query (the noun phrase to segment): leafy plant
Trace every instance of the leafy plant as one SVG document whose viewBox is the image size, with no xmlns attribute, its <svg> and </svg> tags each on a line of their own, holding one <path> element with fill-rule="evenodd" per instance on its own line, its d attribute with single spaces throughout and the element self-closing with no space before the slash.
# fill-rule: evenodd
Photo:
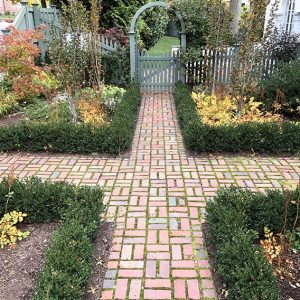
<svg viewBox="0 0 300 300">
<path fill-rule="evenodd" d="M 197 93 L 193 92 L 192 97 L 195 102 L 197 106 L 198 113 L 201 118 L 201 122 L 212 125 L 229 124 L 248 122 L 263 122 L 280 121 L 281 119 L 280 115 L 268 113 L 263 113 L 260 109 L 262 103 L 254 100 L 254 97 L 251 97 L 247 102 L 239 96 L 235 98 L 228 94 L 214 92 L 212 95 L 207 95 L 203 92 L 201 93 Z"/>
<path fill-rule="evenodd" d="M 28 105 L 24 108 L 24 112 L 26 117 L 31 120 L 36 121 L 47 121 L 49 117 L 49 106 L 47 102 L 46 101 L 42 101 L 38 99 L 35 102 Z"/>
<path fill-rule="evenodd" d="M 43 181 L 39 178 L 35 177 L 31 177 L 24 180 L 15 179 L 11 187 L 12 197 L 8 205 L 10 211 L 13 207 L 29 215 L 26 219 L 26 223 L 47 222 L 55 222 L 59 221 L 60 225 L 54 235 L 45 256 L 45 260 L 43 268 L 38 276 L 33 297 L 32 298 L 36 300 L 45 299 L 81 299 L 85 292 L 87 283 L 93 268 L 92 260 L 93 258 L 94 242 L 99 225 L 100 220 L 99 216 L 104 210 L 102 189 L 98 187 L 75 186 L 64 182 L 58 182 L 52 183 L 48 181 Z M 0 182 L 0 215 L 3 211 L 5 206 L 5 196 L 9 190 L 7 177 Z"/>
<path fill-rule="evenodd" d="M 270 55 L 271 48 L 269 36 L 271 36 L 275 28 L 275 22 L 276 12 L 279 4 L 278 0 L 274 1 L 271 11 L 270 18 L 267 25 L 264 36 L 263 37 L 265 14 L 269 0 L 253 0 L 251 3 L 250 10 L 244 14 L 243 18 L 240 23 L 240 27 L 241 33 L 238 40 L 239 46 L 237 55 L 237 59 L 234 64 L 232 74 L 231 73 L 232 88 L 234 96 L 240 95 L 244 100 L 245 98 L 247 102 L 251 96 L 255 94 L 259 80 L 264 76 L 265 71 L 263 66 Z"/>
<path fill-rule="evenodd" d="M 123 99 L 124 95 L 125 95 L 126 91 L 125 89 L 114 86 L 106 85 L 103 90 L 103 93 L 100 99 L 100 103 L 104 105 L 111 113 L 115 112 L 116 109 L 119 104 Z"/>
<path fill-rule="evenodd" d="M 284 120 L 281 122 L 243 122 L 231 124 L 217 125 L 213 125 L 203 123 L 197 112 L 197 107 L 191 96 L 191 88 L 179 82 L 176 87 L 175 94 L 175 100 L 178 119 L 181 126 L 185 144 L 189 149 L 198 153 L 205 152 L 236 152 L 279 153 L 294 153 L 296 154 L 300 152 L 300 126 L 299 122 L 293 122 Z"/>
<path fill-rule="evenodd" d="M 2 117 L 7 114 L 11 112 L 15 109 L 17 108 L 18 104 L 13 93 L 9 92 L 7 92 L 2 88 L 0 88 L 0 117 Z"/>
<path fill-rule="evenodd" d="M 283 244 L 282 239 L 283 241 L 283 235 L 279 234 L 274 236 L 273 232 L 271 232 L 269 228 L 265 227 L 264 229 L 264 233 L 265 239 L 260 241 L 260 242 L 262 246 L 263 250 L 268 262 L 271 264 L 282 255 L 283 249 L 284 251 L 282 243 Z"/>
<path fill-rule="evenodd" d="M 16 224 L 22 222 L 27 215 L 26 213 L 18 212 L 14 210 L 8 213 L 8 208 L 9 202 L 13 196 L 14 192 L 12 190 L 13 185 L 15 180 L 14 175 L 14 166 L 12 166 L 7 179 L 7 188 L 8 186 L 7 194 L 5 194 L 6 202 L 5 201 L 4 216 L 0 220 L 0 248 L 5 248 L 3 247 L 8 246 L 12 248 L 16 248 L 16 242 L 25 238 L 29 236 L 29 231 L 25 231 L 23 232 L 16 227 Z"/>
<path fill-rule="evenodd" d="M 274 33 L 269 37 L 272 39 L 270 42 L 272 46 L 272 56 L 279 61 L 288 62 L 289 62 L 297 58 L 297 42 L 299 38 L 299 35 L 290 33 L 288 33 L 285 31 L 276 29 Z"/>
<path fill-rule="evenodd" d="M 291 243 L 291 249 L 293 253 L 298 253 L 300 250 L 300 227 L 296 227 L 291 233 L 291 231 L 287 232 L 288 238 L 290 239 Z"/>
<path fill-rule="evenodd" d="M 58 77 L 67 96 L 70 111 L 73 117 L 73 122 L 77 123 L 77 112 L 75 102 L 76 93 L 81 89 L 87 86 L 100 90 L 102 83 L 101 48 L 101 39 L 99 25 L 99 20 L 100 8 L 98 0 L 91 0 L 91 9 L 89 12 L 80 1 L 72 0 L 68 2 L 68 6 L 64 5 L 62 7 L 61 23 L 62 28 L 59 34 L 53 33 L 53 39 L 50 45 L 49 51 L 54 70 Z"/>
<path fill-rule="evenodd" d="M 202 58 L 201 49 L 206 46 L 209 46 L 213 49 L 227 45 L 232 43 L 232 36 L 230 28 L 231 15 L 227 5 L 226 5 L 224 1 L 206 0 L 175 0 L 173 1 L 169 1 L 174 8 L 182 15 L 186 29 L 187 37 L 187 51 L 183 56 L 184 62 L 192 62 L 200 60 Z M 179 22 L 178 27 L 180 28 Z M 177 17 L 176 20 L 178 22 Z"/>
<path fill-rule="evenodd" d="M 299 106 L 300 108 L 300 87 L 299 83 L 300 79 L 300 60 L 297 59 L 289 63 L 285 63 L 280 67 L 268 78 L 264 80 L 260 81 L 259 86 L 261 91 L 264 96 L 262 101 L 268 110 L 271 110 L 278 105 L 280 105 L 283 114 L 289 116 L 300 116 Z"/>
<path fill-rule="evenodd" d="M 98 127 L 80 123 L 78 124 L 69 123 L 64 120 L 58 123 L 54 122 L 22 122 L 18 124 L 4 127 L 0 127 L 0 151 L 6 151 L 19 150 L 32 152 L 45 151 L 64 153 L 107 153 L 118 154 L 130 147 L 135 124 L 136 116 L 140 101 L 140 90 L 139 86 L 135 84 L 131 84 L 127 89 L 123 99 L 117 107 L 113 115 L 110 123 L 104 126 Z"/>
<path fill-rule="evenodd" d="M 87 124 L 91 124 L 95 126 L 102 126 L 106 124 L 108 122 L 106 113 L 100 105 L 99 103 L 95 102 L 90 102 L 83 100 L 79 100 L 77 104 L 77 105 L 82 121 Z"/>
<path fill-rule="evenodd" d="M 22 222 L 24 218 L 28 215 L 27 214 L 20 212 L 12 211 L 12 212 L 4 214 L 4 215 L 0 220 L 0 248 L 4 248 L 6 246 L 10 246 L 8 247 L 15 248 L 16 246 L 16 242 L 25 238 L 29 236 L 29 231 L 24 231 L 22 232 L 21 230 L 17 229 L 16 224 Z"/>
<path fill-rule="evenodd" d="M 104 36 L 110 40 L 110 41 L 118 43 L 122 46 L 124 47 L 128 46 L 129 42 L 128 36 L 126 34 L 124 28 L 116 27 L 111 27 L 111 28 L 103 30 L 103 36 Z"/>
<path fill-rule="evenodd" d="M 148 50 L 152 48 L 165 34 L 167 26 L 169 19 L 168 12 L 164 8 L 158 7 L 154 7 L 145 11 L 140 17 L 138 21 L 136 26 L 136 30 L 137 34 L 136 33 L 137 44 L 139 48 Z"/>
<path fill-rule="evenodd" d="M 68 103 L 65 101 L 55 101 L 49 105 L 49 119 L 48 117 L 49 122 L 60 123 L 68 123 L 72 122 L 72 115 L 69 109 Z"/>
<path fill-rule="evenodd" d="M 3 42 L 0 51 L 0 71 L 5 73 L 4 79 L 10 86 L 16 100 L 19 101 L 28 101 L 36 97 L 43 95 L 47 95 L 57 87 L 56 81 L 50 73 L 48 68 L 36 66 L 34 61 L 40 56 L 40 50 L 34 41 L 43 39 L 43 27 L 36 30 L 30 30 L 20 31 L 14 28 L 11 28 L 11 34 L 3 37 Z"/>
<path fill-rule="evenodd" d="M 273 234 L 266 226 L 264 230 L 265 239 L 260 241 L 265 255 L 269 263 L 273 266 L 275 274 L 286 277 L 292 279 L 291 270 L 293 267 L 293 263 L 290 258 L 291 252 L 297 250 L 296 248 L 300 245 L 300 240 L 297 240 L 297 230 L 299 222 L 300 214 L 300 184 L 296 190 L 296 197 L 293 196 L 289 190 L 283 190 L 284 202 L 284 206 L 283 225 L 280 232 Z M 292 218 L 289 214 L 291 205 L 295 207 L 291 207 L 295 212 L 294 218 L 291 223 L 290 221 Z"/>
<path fill-rule="evenodd" d="M 254 243 L 258 236 L 258 232 L 252 227 L 251 219 L 252 213 L 251 209 L 263 198 L 266 203 L 268 195 L 264 195 L 259 193 L 253 193 L 247 190 L 231 186 L 233 187 L 220 189 L 213 201 L 209 202 L 207 208 L 207 221 L 213 239 L 218 250 L 216 253 L 216 270 L 220 274 L 226 290 L 228 294 L 228 299 L 258 299 L 279 300 L 280 298 L 278 289 L 275 278 L 272 273 L 272 268 L 265 259 L 262 249 Z M 259 210 L 255 210 L 254 214 L 261 211 L 262 206 Z M 255 216 L 259 218 L 262 216 Z"/>
<path fill-rule="evenodd" d="M 118 84 L 119 85 L 127 85 L 131 82 L 130 71 L 130 51 L 129 46 L 125 48 L 121 48 L 116 51 L 112 51 L 108 53 L 104 53 L 102 57 L 103 68 L 104 76 L 104 80 L 105 84 L 112 85 Z"/>
</svg>

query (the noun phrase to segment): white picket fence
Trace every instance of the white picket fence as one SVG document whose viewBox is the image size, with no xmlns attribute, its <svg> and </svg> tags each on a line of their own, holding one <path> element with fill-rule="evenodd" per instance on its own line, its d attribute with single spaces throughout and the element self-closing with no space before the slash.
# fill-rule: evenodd
<svg viewBox="0 0 300 300">
<path fill-rule="evenodd" d="M 206 49 L 201 50 L 201 59 L 195 62 L 190 62 L 186 64 L 186 82 L 191 85 L 205 85 L 210 83 L 213 81 L 218 84 L 225 85 L 230 84 L 233 68 L 238 58 L 238 49 L 235 47 L 230 47 L 217 51 Z M 267 76 L 273 73 L 276 68 L 276 61 L 270 57 L 269 58 L 263 59 L 255 66 L 257 69 L 261 69 L 263 76 Z"/>
<path fill-rule="evenodd" d="M 41 8 L 38 4 L 34 4 L 30 7 L 26 1 L 21 1 L 22 6 L 15 19 L 12 25 L 19 30 L 36 29 L 41 25 L 45 25 L 45 37 L 46 41 L 51 41 L 51 36 L 53 29 L 58 33 L 59 33 L 61 29 L 60 20 L 60 15 L 59 11 L 55 6 L 51 5 L 47 8 Z M 112 41 L 105 37 L 101 37 L 101 47 L 103 53 L 108 53 L 112 51 L 116 51 L 121 46 L 116 42 Z M 47 47 L 45 43 L 40 42 L 39 45 L 43 53 Z M 3 35 L 8 34 L 10 30 L 6 29 L 2 31 Z"/>
</svg>

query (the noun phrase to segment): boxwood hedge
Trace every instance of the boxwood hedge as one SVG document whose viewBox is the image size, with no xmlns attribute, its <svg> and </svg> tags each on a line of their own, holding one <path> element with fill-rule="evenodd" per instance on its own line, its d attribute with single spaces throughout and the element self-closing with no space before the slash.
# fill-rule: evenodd
<svg viewBox="0 0 300 300">
<path fill-rule="evenodd" d="M 85 124 L 75 125 L 71 123 L 42 123 L 22 122 L 18 124 L 0 128 L 0 151 L 22 151 L 35 152 L 44 151 L 64 153 L 105 153 L 118 154 L 130 147 L 138 108 L 140 101 L 140 90 L 138 84 L 131 84 L 128 88 L 123 100 L 118 106 L 112 121 L 109 125 L 103 126 L 98 128 Z"/>
<path fill-rule="evenodd" d="M 263 235 L 264 226 L 268 227 L 275 233 L 280 232 L 283 225 L 285 204 L 284 196 L 281 191 L 268 191 L 267 194 L 257 193 L 235 187 L 228 188 L 219 190 L 215 199 L 207 204 L 207 222 L 209 225 L 209 229 L 216 246 L 216 270 L 221 276 L 222 280 L 228 291 L 228 299 L 280 300 L 279 292 L 274 275 L 272 273 L 272 268 L 266 260 L 259 245 L 255 242 L 258 237 Z M 287 225 L 292 225 L 297 213 L 296 205 L 289 205 Z M 296 201 L 299 191 L 297 190 L 291 193 L 291 202 Z"/>
<path fill-rule="evenodd" d="M 46 254 L 45 264 L 43 269 L 39 274 L 33 300 L 57 299 L 81 299 L 85 292 L 86 285 L 93 268 L 93 258 L 94 241 L 100 220 L 100 213 L 105 209 L 102 201 L 103 195 L 102 190 L 98 187 L 76 187 L 66 183 L 58 182 L 56 183 L 44 182 L 35 177 L 22 181 L 15 179 L 11 188 L 10 198 L 8 204 L 8 211 L 18 210 L 28 214 L 25 220 L 28 223 L 45 222 L 60 222 L 60 226 L 54 234 L 52 241 Z M 0 216 L 3 215 L 9 189 L 6 178 L 0 184 Z"/>
<path fill-rule="evenodd" d="M 264 123 L 251 122 L 242 124 L 234 124 L 215 126 L 202 123 L 197 113 L 195 104 L 191 97 L 191 92 L 190 88 L 180 82 L 176 88 L 175 97 L 178 118 L 181 126 L 186 146 L 191 150 L 198 152 L 244 152 L 271 153 L 275 154 L 284 153 L 296 154 L 300 152 L 300 122 L 285 121 L 279 124 L 274 122 Z"/>
</svg>

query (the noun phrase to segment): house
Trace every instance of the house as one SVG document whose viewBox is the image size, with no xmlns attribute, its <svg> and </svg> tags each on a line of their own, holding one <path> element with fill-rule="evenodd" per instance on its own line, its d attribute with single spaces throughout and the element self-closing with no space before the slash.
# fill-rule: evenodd
<svg viewBox="0 0 300 300">
<path fill-rule="evenodd" d="M 279 6 L 277 11 L 276 12 L 275 23 L 277 28 L 281 28 L 285 30 L 286 32 L 300 34 L 300 0 L 280 0 Z M 266 20 L 265 24 L 267 24 L 270 18 L 271 10 L 272 6 L 276 0 L 271 0 L 270 3 L 267 8 L 266 16 Z"/>
<path fill-rule="evenodd" d="M 279 1 L 278 9 L 275 13 L 275 23 L 276 27 L 282 29 L 286 30 L 286 32 L 291 33 L 296 33 L 300 34 L 300 0 L 271 0 L 266 9 L 265 26 L 266 26 L 270 18 L 271 14 L 271 9 L 276 1 Z M 240 18 L 243 6 L 247 6 L 250 7 L 251 0 L 229 0 L 227 1 L 233 16 L 232 27 L 235 33 L 238 31 L 238 25 Z"/>
</svg>

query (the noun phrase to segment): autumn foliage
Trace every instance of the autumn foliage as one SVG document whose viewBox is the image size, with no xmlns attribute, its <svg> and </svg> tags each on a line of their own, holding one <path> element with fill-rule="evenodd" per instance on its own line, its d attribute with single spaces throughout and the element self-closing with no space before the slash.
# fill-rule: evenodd
<svg viewBox="0 0 300 300">
<path fill-rule="evenodd" d="M 11 85 L 13 93 L 17 101 L 21 101 L 28 100 L 41 95 L 46 94 L 54 87 L 53 79 L 52 79 L 48 68 L 35 65 L 36 60 L 40 55 L 40 50 L 36 43 L 38 41 L 43 39 L 43 32 L 45 28 L 41 27 L 37 30 L 28 30 L 20 31 L 12 27 L 10 27 L 11 33 L 3 37 L 3 41 L 0 50 L 0 72 L 5 73 L 5 80 Z"/>
</svg>

